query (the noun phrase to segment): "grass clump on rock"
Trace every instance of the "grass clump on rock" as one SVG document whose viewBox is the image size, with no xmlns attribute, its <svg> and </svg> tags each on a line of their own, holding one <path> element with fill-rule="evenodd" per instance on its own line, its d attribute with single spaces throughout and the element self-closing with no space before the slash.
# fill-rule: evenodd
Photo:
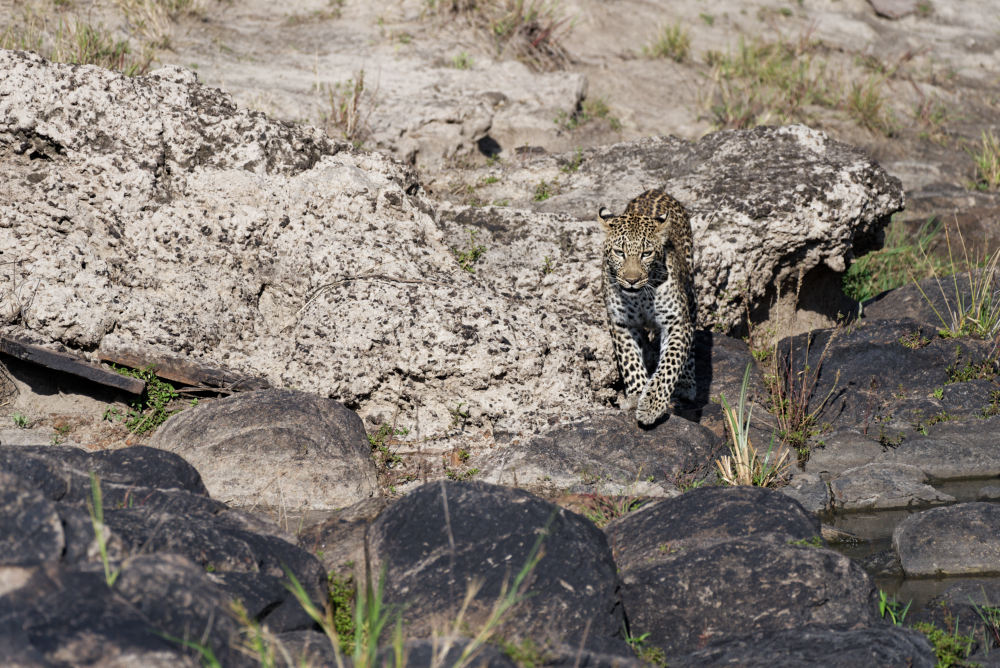
<svg viewBox="0 0 1000 668">
<path fill-rule="evenodd" d="M 154 368 L 134 369 L 112 365 L 112 369 L 123 375 L 137 378 L 146 382 L 146 388 L 143 400 L 132 403 L 130 409 L 125 413 L 114 407 L 108 408 L 103 415 L 105 420 L 120 420 L 130 432 L 139 435 L 150 433 L 165 422 L 167 418 L 181 409 L 170 409 L 171 403 L 179 396 L 174 386 L 156 376 Z"/>
<path fill-rule="evenodd" d="M 653 58 L 668 58 L 680 63 L 687 59 L 690 49 L 690 33 L 679 23 L 664 25 L 655 40 L 643 48 L 644 55 Z"/>
<path fill-rule="evenodd" d="M 789 465 L 788 458 L 788 450 L 775 445 L 773 438 L 766 452 L 762 456 L 751 443 L 749 431 L 752 406 L 745 411 L 751 366 L 749 363 L 745 370 L 736 407 L 731 407 L 724 395 L 720 396 L 726 425 L 731 435 L 730 455 L 723 455 L 716 463 L 720 478 L 726 485 L 748 485 L 765 487 L 774 485 L 781 480 Z"/>
</svg>

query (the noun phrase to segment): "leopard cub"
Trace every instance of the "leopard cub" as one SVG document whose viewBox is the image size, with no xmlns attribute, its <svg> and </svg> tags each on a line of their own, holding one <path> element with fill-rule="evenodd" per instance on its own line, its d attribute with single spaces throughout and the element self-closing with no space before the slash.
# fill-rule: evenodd
<svg viewBox="0 0 1000 668">
<path fill-rule="evenodd" d="M 671 396 L 693 401 L 696 392 L 692 346 L 696 312 L 692 279 L 692 234 L 689 216 L 683 206 L 667 193 L 656 189 L 646 191 L 627 204 L 624 213 L 616 217 L 604 206 L 598 212 L 607 233 L 603 249 L 603 289 L 617 364 L 630 405 L 635 405 L 637 422 L 650 426 L 669 413 Z"/>
</svg>

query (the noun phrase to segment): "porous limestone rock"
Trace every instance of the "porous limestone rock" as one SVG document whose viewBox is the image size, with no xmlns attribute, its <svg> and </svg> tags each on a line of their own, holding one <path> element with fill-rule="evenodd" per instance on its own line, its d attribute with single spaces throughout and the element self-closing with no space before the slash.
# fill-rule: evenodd
<svg viewBox="0 0 1000 668">
<path fill-rule="evenodd" d="M 176 354 L 268 378 L 272 383 L 336 398 L 375 422 L 395 416 L 415 437 L 446 436 L 456 405 L 469 413 L 472 426 L 503 420 L 513 427 L 532 426 L 554 410 L 573 416 L 609 396 L 614 367 L 596 294 L 588 288 L 581 299 L 575 287 L 581 278 L 596 283 L 596 268 L 526 294 L 497 293 L 478 275 L 462 270 L 451 251 L 463 243 L 442 233 L 411 171 L 388 158 L 331 142 L 317 129 L 269 120 L 260 113 L 239 110 L 224 93 L 198 85 L 194 74 L 173 67 L 132 79 L 97 67 L 56 64 L 22 52 L 0 51 L 0 161 L 7 176 L 0 198 L 0 293 L 7 295 L 0 331 L 84 351 L 145 350 L 150 356 Z M 578 352 L 585 346 L 601 352 L 584 360 Z"/>
<path fill-rule="evenodd" d="M 97 67 L 56 64 L 22 52 L 0 51 L 0 163 L 7 177 L 0 199 L 1 332 L 95 355 L 131 350 L 190 359 L 339 400 L 375 425 L 391 421 L 408 429 L 425 453 L 482 437 L 491 443 L 494 428 L 519 434 L 615 405 L 617 377 L 599 293 L 600 226 L 587 219 L 601 200 L 615 208 L 648 185 L 667 185 L 691 209 L 700 238 L 697 260 L 703 324 L 733 325 L 744 312 L 738 294 L 764 299 L 805 274 L 840 272 L 850 251 L 876 237 L 884 219 L 901 204 L 898 184 L 858 152 L 801 126 L 712 135 L 694 145 L 674 139 L 648 139 L 585 152 L 582 165 L 566 179 L 571 187 L 545 204 L 561 214 L 493 209 L 439 214 L 408 168 L 383 156 L 329 141 L 318 129 L 281 122 L 237 108 L 225 93 L 199 85 L 194 73 L 167 67 L 146 77 L 129 78 Z"/>
<path fill-rule="evenodd" d="M 600 205 L 620 212 L 628 201 L 648 188 L 663 187 L 689 209 L 694 236 L 695 279 L 701 325 L 729 330 L 752 310 L 755 320 L 772 319 L 775 332 L 806 331 L 832 321 L 850 308 L 841 291 L 841 278 L 851 259 L 880 246 L 885 223 L 904 205 L 901 185 L 865 153 L 802 125 L 715 132 L 693 143 L 674 137 L 654 137 L 486 168 L 465 178 L 482 186 L 475 193 L 481 201 L 507 201 L 512 207 L 562 215 L 540 219 L 521 211 L 460 208 L 444 218 L 486 229 L 492 237 L 513 237 L 530 224 L 533 239 L 559 239 L 568 220 L 595 220 Z M 495 256 L 497 276 L 522 275 L 528 263 L 540 268 L 543 259 L 534 254 L 514 252 Z M 600 245 L 601 227 L 591 224 L 588 237 L 573 240 L 590 248 Z M 567 249 L 549 256 L 551 266 L 558 267 Z"/>
</svg>

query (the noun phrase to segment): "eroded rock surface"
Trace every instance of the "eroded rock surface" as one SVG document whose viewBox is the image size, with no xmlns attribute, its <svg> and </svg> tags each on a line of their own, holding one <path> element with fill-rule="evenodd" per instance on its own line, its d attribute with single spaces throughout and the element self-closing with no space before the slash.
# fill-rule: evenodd
<svg viewBox="0 0 1000 668">
<path fill-rule="evenodd" d="M 578 153 L 541 157 L 514 167 L 484 167 L 481 178 L 494 182 L 478 191 L 487 201 L 502 199 L 516 208 L 563 214 L 579 219 L 594 219 L 600 205 L 620 212 L 628 201 L 650 187 L 663 187 L 690 210 L 695 241 L 695 279 L 701 325 L 729 329 L 743 320 L 749 307 L 758 319 L 773 318 L 779 331 L 801 331 L 818 327 L 851 308 L 840 296 L 840 278 L 850 259 L 878 246 L 888 217 L 903 206 L 901 185 L 863 153 L 804 125 L 713 133 L 694 143 L 671 137 L 655 137 L 584 150 Z M 490 229 L 489 221 L 525 217 L 520 211 L 463 209 L 452 215 L 460 223 Z M 501 255 L 511 274 L 519 273 L 523 253 Z M 539 203 L 538 184 L 559 182 L 559 191 Z M 798 309 L 814 315 L 792 325 L 790 318 Z"/>
<path fill-rule="evenodd" d="M 859 666 L 910 666 L 914 668 L 930 668 L 936 665 L 933 649 L 922 634 L 911 629 L 886 625 L 881 627 L 846 630 L 815 628 L 792 629 L 769 633 L 758 633 L 746 638 L 690 653 L 670 662 L 674 666 L 735 665 L 765 668 L 777 665 L 804 668 L 820 665 L 838 668 L 853 668 Z"/>
<path fill-rule="evenodd" d="M 770 633 L 815 626 L 845 630 L 877 625 L 872 603 L 874 588 L 864 571 L 850 559 L 825 548 L 814 519 L 809 517 L 797 502 L 772 490 L 738 488 L 734 489 L 698 489 L 674 499 L 664 500 L 620 519 L 608 527 L 609 538 L 622 571 L 623 599 L 632 635 L 648 633 L 648 642 L 672 655 L 687 653 L 754 633 Z"/>
<path fill-rule="evenodd" d="M 532 595 L 522 601 L 501 630 L 514 643 L 529 637 L 537 643 L 566 644 L 591 650 L 629 655 L 622 634 L 623 618 L 615 566 L 604 535 L 588 520 L 520 490 L 483 484 L 442 481 L 423 485 L 383 512 L 369 530 L 372 572 L 386 571 L 385 601 L 405 605 L 402 614 L 413 637 L 429 637 L 433 629 L 455 618 L 472 578 L 478 578 L 483 582 L 466 616 L 470 628 L 479 629 L 507 582 L 512 586 L 537 544 L 543 555 L 527 577 Z"/>
<path fill-rule="evenodd" d="M 886 217 L 902 204 L 898 184 L 861 153 L 802 126 L 718 133 L 694 144 L 672 139 L 648 139 L 589 151 L 572 177 L 573 193 L 544 203 L 559 215 L 512 210 L 436 213 L 433 202 L 420 193 L 413 171 L 385 157 L 332 142 L 316 129 L 269 120 L 260 113 L 239 110 L 225 93 L 199 85 L 192 73 L 173 67 L 136 79 L 88 66 L 59 65 L 25 53 L 4 51 L 0 57 L 6 75 L 0 85 L 0 160 L 9 176 L 0 204 L 0 238 L 14 269 L 0 279 L 3 290 L 19 296 L 18 285 L 33 285 L 30 307 L 5 311 L 3 331 L 97 355 L 139 350 L 152 357 L 182 355 L 194 361 L 340 400 L 367 419 L 404 425 L 429 450 L 452 443 L 455 405 L 469 414 L 468 426 L 483 431 L 532 429 L 616 403 L 616 376 L 599 293 L 600 226 L 575 219 L 602 202 L 618 207 L 649 183 L 666 184 L 691 208 L 701 241 L 696 256 L 703 323 L 729 327 L 745 314 L 741 295 L 767 302 L 808 274 L 836 278 L 850 254 L 875 243 Z M 528 181 L 559 163 L 543 160 L 517 177 Z M 802 295 L 822 293 L 816 284 Z"/>
<path fill-rule="evenodd" d="M 927 510 L 909 517 L 898 525 L 893 534 L 893 546 L 899 555 L 903 570 L 908 576 L 917 577 L 961 575 L 1000 575 L 1000 505 L 982 502 L 974 502 Z"/>
<path fill-rule="evenodd" d="M 182 641 L 195 640 L 209 648 L 223 665 L 246 666 L 254 663 L 238 649 L 243 628 L 231 611 L 232 602 L 239 599 L 250 618 L 264 622 L 275 634 L 312 628 L 313 622 L 285 586 L 286 572 L 294 573 L 307 595 L 319 606 L 325 599 L 325 573 L 316 558 L 276 535 L 278 530 L 207 497 L 196 471 L 174 454 L 143 447 L 91 454 L 69 447 L 4 446 L 0 448 L 0 480 L 3 484 L 0 530 L 0 642 L 6 660 L 31 665 L 200 665 L 200 654 Z M 101 557 L 102 540 L 108 561 Z M 94 524 L 103 515 L 103 526 Z"/>
<path fill-rule="evenodd" d="M 830 487 L 834 508 L 842 511 L 879 510 L 949 504 L 955 501 L 954 497 L 940 492 L 927 483 L 927 475 L 918 467 L 905 464 L 868 464 L 863 466 L 846 470 L 830 482 Z"/>
<path fill-rule="evenodd" d="M 709 473 L 707 464 L 722 447 L 721 440 L 707 428 L 676 415 L 650 431 L 638 427 L 632 416 L 619 412 L 601 414 L 555 427 L 533 437 L 510 435 L 501 438 L 506 446 L 490 453 L 484 465 L 484 481 L 552 492 L 563 491 L 662 496 L 674 491 L 679 481 L 704 479 Z"/>
<path fill-rule="evenodd" d="M 214 497 L 235 505 L 250 506 L 262 505 L 287 509 L 332 509 L 345 506 L 378 494 L 376 472 L 364 426 L 358 416 L 338 402 L 308 393 L 286 390 L 247 393 L 204 404 L 172 416 L 157 431 L 149 445 L 183 456 L 200 470 L 209 492 Z"/>
</svg>

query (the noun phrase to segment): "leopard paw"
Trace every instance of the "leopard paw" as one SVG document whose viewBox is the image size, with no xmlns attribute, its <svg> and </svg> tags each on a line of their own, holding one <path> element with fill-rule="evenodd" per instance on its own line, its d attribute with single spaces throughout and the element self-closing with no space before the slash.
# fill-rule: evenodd
<svg viewBox="0 0 1000 668">
<path fill-rule="evenodd" d="M 636 418 L 638 423 L 643 426 L 649 426 L 655 424 L 656 422 L 670 413 L 670 406 L 665 402 L 655 402 L 647 393 L 643 393 L 639 399 L 636 410 Z"/>
</svg>

